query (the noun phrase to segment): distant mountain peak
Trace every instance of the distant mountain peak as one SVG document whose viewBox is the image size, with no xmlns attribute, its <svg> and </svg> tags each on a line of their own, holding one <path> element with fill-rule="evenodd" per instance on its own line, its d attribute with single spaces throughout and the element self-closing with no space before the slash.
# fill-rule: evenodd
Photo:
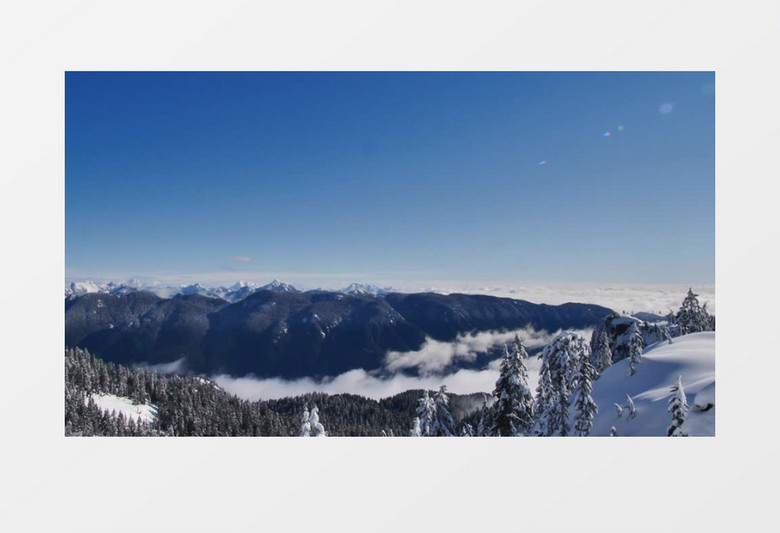
<svg viewBox="0 0 780 533">
<path fill-rule="evenodd" d="M 293 286 L 289 284 L 283 282 L 277 279 L 273 279 L 271 282 L 265 285 L 261 286 L 258 290 L 267 290 L 285 292 L 300 292 Z"/>
<path fill-rule="evenodd" d="M 391 288 L 381 288 L 375 285 L 371 284 L 352 283 L 340 291 L 338 291 L 346 294 L 358 294 L 378 296 L 391 292 Z"/>
<path fill-rule="evenodd" d="M 246 288 L 253 290 L 257 289 L 259 285 L 250 281 L 240 280 L 230 287 L 229 291 L 237 291 Z"/>
<path fill-rule="evenodd" d="M 280 292 L 301 292 L 293 286 L 276 279 L 265 285 L 261 286 L 252 281 L 240 280 L 228 288 L 224 287 L 207 287 L 198 282 L 189 284 L 169 285 L 163 285 L 156 281 L 147 283 L 137 279 L 130 279 L 123 282 L 112 281 L 106 282 L 97 282 L 89 280 L 71 282 L 65 284 L 65 298 L 68 299 L 92 293 L 122 295 L 138 291 L 144 291 L 151 292 L 162 298 L 169 298 L 178 294 L 185 295 L 191 295 L 196 294 L 213 298 L 218 298 L 232 302 L 238 301 L 260 290 L 268 290 Z"/>
</svg>

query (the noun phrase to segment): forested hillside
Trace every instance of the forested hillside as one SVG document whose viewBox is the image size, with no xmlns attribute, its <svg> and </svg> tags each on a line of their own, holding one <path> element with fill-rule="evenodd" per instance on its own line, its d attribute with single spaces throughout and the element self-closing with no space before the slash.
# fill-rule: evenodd
<svg viewBox="0 0 780 533">
<path fill-rule="evenodd" d="M 250 402 L 229 394 L 207 379 L 191 376 L 165 376 L 142 369 L 104 362 L 83 349 L 65 349 L 65 435 L 95 435 L 118 436 L 296 436 L 300 434 L 301 415 L 305 408 L 319 407 L 320 418 L 329 436 L 380 436 L 384 433 L 408 437 L 417 402 L 423 391 L 410 391 L 378 401 L 353 394 L 330 395 L 318 393 L 276 400 Z M 145 406 L 150 406 L 155 415 L 149 423 L 140 423 L 133 417 L 117 409 L 113 414 L 104 402 L 107 397 L 127 398 L 136 406 L 129 410 L 134 412 Z M 453 395 L 456 415 L 465 415 L 469 406 L 476 405 L 472 396 Z"/>
</svg>

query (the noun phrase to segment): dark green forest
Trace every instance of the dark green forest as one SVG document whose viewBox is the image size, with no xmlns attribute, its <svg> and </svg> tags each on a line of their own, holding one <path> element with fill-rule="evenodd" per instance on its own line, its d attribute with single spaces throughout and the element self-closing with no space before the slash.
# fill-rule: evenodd
<svg viewBox="0 0 780 533">
<path fill-rule="evenodd" d="M 301 415 L 305 408 L 318 407 L 320 419 L 329 436 L 409 436 L 421 391 L 411 390 L 379 401 L 358 395 L 313 393 L 290 398 L 250 402 L 229 394 L 211 381 L 201 377 L 157 374 L 148 370 L 105 362 L 82 349 L 65 349 L 65 436 L 299 436 L 301 429 Z M 102 411 L 94 402 L 91 395 L 103 393 L 129 398 L 140 404 L 149 403 L 157 407 L 158 417 L 152 424 L 136 423 L 120 414 Z M 463 418 L 470 407 L 481 405 L 481 395 L 451 395 L 453 416 L 457 419 Z"/>
</svg>

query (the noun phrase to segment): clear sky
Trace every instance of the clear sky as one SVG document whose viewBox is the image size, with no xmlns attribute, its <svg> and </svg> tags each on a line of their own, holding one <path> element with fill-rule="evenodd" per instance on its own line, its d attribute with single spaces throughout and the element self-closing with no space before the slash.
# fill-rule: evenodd
<svg viewBox="0 0 780 533">
<path fill-rule="evenodd" d="M 67 279 L 148 277 L 215 284 L 244 279 L 266 282 L 273 277 L 339 287 L 352 281 L 375 282 L 450 280 L 512 282 L 715 283 L 715 73 L 656 72 L 636 73 L 357 72 L 337 73 L 67 73 L 65 77 L 65 258 Z"/>
</svg>

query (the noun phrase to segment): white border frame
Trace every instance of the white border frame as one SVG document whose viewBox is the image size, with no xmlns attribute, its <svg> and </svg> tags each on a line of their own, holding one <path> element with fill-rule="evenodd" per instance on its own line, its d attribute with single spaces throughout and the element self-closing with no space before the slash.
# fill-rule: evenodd
<svg viewBox="0 0 780 533">
<path fill-rule="evenodd" d="M 127 4 L 85 1 L 42 2 L 4 6 L 0 24 L 2 148 L 3 305 L 4 351 L 2 402 L 4 441 L 0 528 L 10 531 L 193 531 L 364 531 L 423 530 L 480 531 L 495 527 L 536 531 L 606 531 L 711 530 L 775 531 L 779 528 L 778 375 L 779 225 L 780 9 L 775 1 L 712 2 L 659 0 L 652 2 L 386 2 L 142 2 Z M 62 426 L 62 281 L 64 277 L 63 71 L 93 70 L 715 70 L 717 91 L 717 195 L 718 401 L 717 437 L 698 439 L 240 439 L 64 439 Z"/>
</svg>

